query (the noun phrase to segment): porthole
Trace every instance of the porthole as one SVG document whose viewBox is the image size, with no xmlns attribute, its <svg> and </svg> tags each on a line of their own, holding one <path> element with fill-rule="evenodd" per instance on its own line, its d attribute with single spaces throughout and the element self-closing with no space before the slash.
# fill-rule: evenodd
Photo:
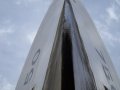
<svg viewBox="0 0 120 90">
<path fill-rule="evenodd" d="M 38 59 L 40 54 L 40 49 L 38 49 L 34 56 L 32 61 L 32 65 L 34 65 Z"/>
<path fill-rule="evenodd" d="M 34 69 L 32 68 L 31 70 L 27 75 L 25 79 L 24 85 L 25 85 L 29 82 L 30 82 L 31 79 L 33 75 Z"/>
<path fill-rule="evenodd" d="M 104 63 L 106 63 L 105 59 L 101 51 L 99 51 L 96 49 L 97 54 L 98 54 Z"/>
</svg>

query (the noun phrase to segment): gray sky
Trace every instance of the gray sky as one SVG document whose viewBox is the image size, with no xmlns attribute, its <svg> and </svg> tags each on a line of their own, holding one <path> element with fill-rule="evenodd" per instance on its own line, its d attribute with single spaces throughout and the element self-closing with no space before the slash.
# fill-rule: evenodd
<svg viewBox="0 0 120 90">
<path fill-rule="evenodd" d="M 36 33 L 44 16 L 47 11 L 48 8 L 52 1 L 53 0 L 0 0 L 0 90 L 14 90 L 15 87 L 21 71 L 33 40 Z M 92 18 L 97 28 L 99 33 L 101 36 L 110 55 L 116 70 L 120 78 L 120 30 L 120 1 L 118 0 L 82 0 L 82 2 Z"/>
</svg>

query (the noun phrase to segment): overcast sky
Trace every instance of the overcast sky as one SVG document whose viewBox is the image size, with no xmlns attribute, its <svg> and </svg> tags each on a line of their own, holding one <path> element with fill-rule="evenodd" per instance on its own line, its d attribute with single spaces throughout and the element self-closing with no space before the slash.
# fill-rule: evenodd
<svg viewBox="0 0 120 90">
<path fill-rule="evenodd" d="M 42 20 L 49 7 L 50 3 L 51 5 L 52 0 L 0 0 L 0 90 L 14 90 L 22 68 L 28 53 L 33 40 Z M 97 28 L 99 33 L 101 36 L 110 55 L 116 70 L 120 78 L 120 1 L 118 0 L 82 0 L 82 2 L 85 7 L 88 11 L 94 22 Z"/>
</svg>

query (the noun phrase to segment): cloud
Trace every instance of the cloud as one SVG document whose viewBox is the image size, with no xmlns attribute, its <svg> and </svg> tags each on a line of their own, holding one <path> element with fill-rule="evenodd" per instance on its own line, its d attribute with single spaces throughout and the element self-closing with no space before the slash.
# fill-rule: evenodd
<svg viewBox="0 0 120 90">
<path fill-rule="evenodd" d="M 120 69 L 119 71 L 120 65 L 120 59 L 119 55 L 120 51 L 119 52 L 120 46 L 119 48 L 120 44 L 120 35 L 119 37 L 120 31 L 119 32 L 120 26 L 119 27 L 120 22 L 120 7 L 113 2 L 111 2 L 113 3 L 106 7 L 108 8 L 105 9 L 105 13 L 100 13 L 102 14 L 100 18 L 95 20 L 95 23 L 99 33 L 100 33 L 101 37 L 104 42 L 105 45 L 108 52 L 111 57 L 112 61 L 119 76 L 120 79 Z"/>
<path fill-rule="evenodd" d="M 34 3 L 41 2 L 41 0 L 17 0 L 14 2 L 18 5 L 23 5 L 28 6 L 28 4 L 33 4 Z"/>
<path fill-rule="evenodd" d="M 106 14 L 104 18 L 105 18 L 107 24 L 109 25 L 113 22 L 118 22 L 120 18 L 120 14 L 119 9 L 116 5 L 112 3 L 112 5 L 107 8 L 106 9 Z"/>
<path fill-rule="evenodd" d="M 115 0 L 115 1 L 120 7 L 120 0 Z"/>
<path fill-rule="evenodd" d="M 6 78 L 1 75 L 0 76 L 0 90 L 15 90 L 15 86 L 10 83 Z"/>
<path fill-rule="evenodd" d="M 16 5 L 20 5 L 29 6 L 27 5 L 38 1 L 40 0 L 16 0 L 15 3 Z"/>
<path fill-rule="evenodd" d="M 30 2 L 36 2 L 40 0 L 23 0 L 28 2 L 32 3 Z"/>
<path fill-rule="evenodd" d="M 22 67 L 24 63 L 32 42 L 40 23 L 49 6 L 51 2 L 51 0 L 13 0 L 7 2 L 5 1 L 4 0 L 1 6 L 1 10 L 0 11 L 5 11 L 4 12 L 0 14 L 0 67 L 0 72 L 2 75 L 0 78 L 0 90 L 14 90 L 14 87 L 17 82 L 19 74 L 20 74 L 21 70 Z M 25 7 L 26 4 L 29 7 Z M 6 6 L 8 7 L 4 7 L 5 6 Z M 16 1 L 16 5 L 15 3 Z M 2 9 L 4 8 L 4 10 Z M 22 6 L 19 6 L 20 5 Z M 12 84 L 13 83 L 15 84 Z"/>
<path fill-rule="evenodd" d="M 27 36 L 27 38 L 31 45 L 31 43 L 32 43 L 34 38 L 36 34 L 36 32 L 31 32 L 33 33 L 29 33 Z"/>
<path fill-rule="evenodd" d="M 113 34 L 106 30 L 107 31 L 102 31 L 100 32 L 102 37 L 104 40 L 105 41 L 110 45 L 113 47 L 115 47 L 116 44 L 120 44 L 120 37 L 114 36 Z"/>
<path fill-rule="evenodd" d="M 24 3 L 31 3 L 41 1 L 39 0 L 17 0 L 17 2 L 18 2 L 21 3 L 19 2 Z"/>
<path fill-rule="evenodd" d="M 0 29 L 0 36 L 1 36 L 14 33 L 14 28 L 13 30 L 14 26 L 12 25 L 4 27 L 2 27 Z"/>
<path fill-rule="evenodd" d="M 115 7 L 113 6 L 108 8 L 107 9 L 108 16 L 111 20 L 112 19 L 117 21 L 119 18 L 116 12 L 115 11 Z"/>
<path fill-rule="evenodd" d="M 112 1 L 112 5 L 111 3 L 105 10 L 105 13 L 101 15 L 103 17 L 99 19 L 102 19 L 100 20 L 95 20 L 96 25 L 99 32 L 103 40 L 106 45 L 106 46 L 110 46 L 111 47 L 112 45 L 112 48 L 116 46 L 118 44 L 120 44 L 120 36 L 118 35 L 117 36 L 116 33 L 118 34 L 120 32 L 117 30 L 119 28 L 116 28 L 120 25 L 118 25 L 120 20 L 120 10 L 119 12 L 120 7 L 116 6 Z M 111 29 L 116 29 L 116 30 L 114 34 L 114 31 Z"/>
<path fill-rule="evenodd" d="M 21 5 L 21 1 L 18 1 L 18 0 L 14 3 L 17 5 Z"/>
<path fill-rule="evenodd" d="M 8 28 L 6 29 L 1 29 L 0 32 L 1 35 L 6 34 L 8 34 L 9 32 L 9 34 L 14 32 L 12 29 Z"/>
<path fill-rule="evenodd" d="M 101 37 L 103 40 L 106 45 L 107 43 L 107 47 L 109 44 L 110 47 L 112 47 L 110 46 L 115 47 L 115 45 L 120 44 L 120 36 L 116 35 L 110 32 L 113 30 L 110 29 L 111 27 L 107 25 L 107 24 L 96 20 L 95 23 L 99 33 L 100 33 Z M 104 20 L 104 22 L 105 22 L 105 21 Z"/>
</svg>

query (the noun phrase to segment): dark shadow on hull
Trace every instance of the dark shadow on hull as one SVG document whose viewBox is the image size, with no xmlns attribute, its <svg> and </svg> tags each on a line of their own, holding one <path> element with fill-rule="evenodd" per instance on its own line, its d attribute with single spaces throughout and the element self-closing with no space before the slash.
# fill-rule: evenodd
<svg viewBox="0 0 120 90">
<path fill-rule="evenodd" d="M 62 90 L 75 90 L 74 81 L 73 65 L 72 54 L 72 45 L 71 38 L 69 34 L 70 33 L 65 32 L 64 34 L 63 32 L 62 39 Z"/>
</svg>

